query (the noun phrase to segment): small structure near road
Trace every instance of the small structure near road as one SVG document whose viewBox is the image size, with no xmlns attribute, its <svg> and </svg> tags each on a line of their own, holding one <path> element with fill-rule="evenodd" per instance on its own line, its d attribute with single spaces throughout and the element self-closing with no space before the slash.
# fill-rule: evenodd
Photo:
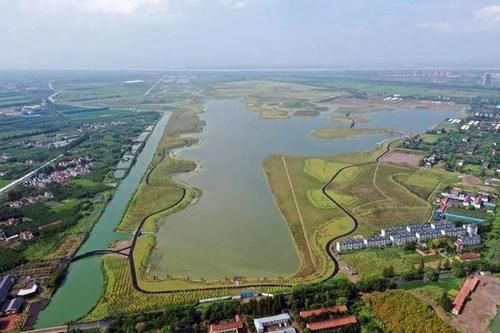
<svg viewBox="0 0 500 333">
<path fill-rule="evenodd" d="M 295 332 L 295 330 L 292 326 L 291 328 L 292 320 L 289 314 L 285 313 L 269 317 L 257 318 L 254 319 L 254 323 L 257 333 L 264 333 L 265 331 L 280 332 Z"/>
<path fill-rule="evenodd" d="M 234 321 L 227 322 L 223 322 L 218 324 L 211 324 L 210 326 L 209 333 L 240 333 L 243 328 L 243 323 L 239 315 L 236 315 Z"/>
<path fill-rule="evenodd" d="M 25 284 L 24 288 L 20 289 L 17 294 L 17 296 L 22 297 L 28 297 L 33 295 L 37 293 L 39 289 L 39 286 L 36 280 L 30 280 Z"/>
<path fill-rule="evenodd" d="M 475 276 L 469 276 L 464 283 L 460 291 L 456 297 L 453 303 L 454 306 L 452 310 L 452 314 L 459 315 L 462 311 L 464 307 L 466 302 L 470 295 L 475 290 L 479 283 L 479 279 Z"/>
</svg>

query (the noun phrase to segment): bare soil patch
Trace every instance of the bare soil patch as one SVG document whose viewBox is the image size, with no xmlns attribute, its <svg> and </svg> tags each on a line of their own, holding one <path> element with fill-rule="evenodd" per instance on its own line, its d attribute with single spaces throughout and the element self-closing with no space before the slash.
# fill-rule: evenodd
<svg viewBox="0 0 500 333">
<path fill-rule="evenodd" d="M 497 307 L 500 303 L 500 279 L 494 276 L 480 276 L 480 283 L 475 292 L 472 293 L 470 298 L 465 305 L 463 311 L 460 315 L 452 317 L 450 321 L 450 324 L 465 332 L 472 333 L 484 333 L 489 332 L 489 322 L 493 319 L 497 312 Z"/>
<path fill-rule="evenodd" d="M 382 158 L 382 162 L 387 163 L 400 164 L 414 167 L 418 167 L 418 162 L 422 159 L 422 155 L 415 154 L 411 154 L 407 153 L 394 151 L 387 154 Z"/>
</svg>

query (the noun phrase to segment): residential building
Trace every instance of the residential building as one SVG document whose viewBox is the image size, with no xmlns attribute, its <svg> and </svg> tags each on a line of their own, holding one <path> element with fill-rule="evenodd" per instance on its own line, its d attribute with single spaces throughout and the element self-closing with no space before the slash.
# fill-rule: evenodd
<svg viewBox="0 0 500 333">
<path fill-rule="evenodd" d="M 389 237 L 393 245 L 398 246 L 418 241 L 415 235 L 405 230 L 399 233 L 391 234 Z"/>
<path fill-rule="evenodd" d="M 473 235 L 475 236 L 464 236 L 459 238 L 455 241 L 455 245 L 457 249 L 458 252 L 462 252 L 465 247 L 472 246 L 480 245 L 481 244 L 481 240 L 479 236 L 477 235 Z"/>
<path fill-rule="evenodd" d="M 5 314 L 10 315 L 16 314 L 20 313 L 25 302 L 24 301 L 22 298 L 13 298 L 8 304 L 4 312 Z"/>
<path fill-rule="evenodd" d="M 417 239 L 419 242 L 423 242 L 429 240 L 439 238 L 443 235 L 441 233 L 439 230 L 429 229 L 424 229 L 415 233 L 415 235 Z"/>
<path fill-rule="evenodd" d="M 430 224 L 411 224 L 406 226 L 407 231 L 411 233 L 414 233 L 426 231 L 431 231 L 432 229 Z"/>
<path fill-rule="evenodd" d="M 334 319 L 317 322 L 312 322 L 307 324 L 307 328 L 312 332 L 326 331 L 330 331 L 340 329 L 344 327 L 357 325 L 357 320 L 354 315 L 346 316 Z"/>
<path fill-rule="evenodd" d="M 292 320 L 289 314 L 285 313 L 278 315 L 260 318 L 255 318 L 254 321 L 254 325 L 258 333 L 263 333 L 267 327 L 272 327 L 272 326 L 276 327 L 285 328 L 291 325 L 292 321 Z"/>
<path fill-rule="evenodd" d="M 466 235 L 467 233 L 465 229 L 458 227 L 452 226 L 454 227 L 445 228 L 440 230 L 442 235 L 444 236 L 453 237 L 461 237 Z"/>
<path fill-rule="evenodd" d="M 475 224 L 464 224 L 462 227 L 464 228 L 469 236 L 474 236 L 478 235 L 478 226 Z"/>
<path fill-rule="evenodd" d="M 360 249 L 365 248 L 365 244 L 363 239 L 349 239 L 341 241 L 340 241 L 336 243 L 336 248 L 337 252 L 342 252 L 352 250 L 356 250 Z"/>
<path fill-rule="evenodd" d="M 395 227 L 390 227 L 381 229 L 380 235 L 386 237 L 388 237 L 393 234 L 398 234 L 407 231 L 406 226 L 399 226 Z"/>
<path fill-rule="evenodd" d="M 456 226 L 454 222 L 444 221 L 438 221 L 440 222 L 435 222 L 430 225 L 432 229 L 440 230 L 448 228 L 455 227 Z"/>
<path fill-rule="evenodd" d="M 5 275 L 0 281 L 0 303 L 2 303 L 6 299 L 10 292 L 15 282 L 15 281 L 14 277 L 10 275 Z"/>
<path fill-rule="evenodd" d="M 367 238 L 366 238 L 363 240 L 365 245 L 365 247 L 369 248 L 380 247 L 384 247 L 388 245 L 391 245 L 391 240 L 388 238 L 381 236 L 372 236 Z"/>
</svg>

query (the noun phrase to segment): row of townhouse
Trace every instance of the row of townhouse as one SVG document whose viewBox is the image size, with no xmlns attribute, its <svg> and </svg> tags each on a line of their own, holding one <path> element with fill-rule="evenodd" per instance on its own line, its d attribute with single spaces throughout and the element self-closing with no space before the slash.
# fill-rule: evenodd
<svg viewBox="0 0 500 333">
<path fill-rule="evenodd" d="M 480 239 L 477 235 L 477 225 L 467 224 L 461 227 L 457 226 L 452 222 L 445 221 L 425 224 L 415 224 L 384 228 L 380 230 L 380 235 L 372 236 L 365 238 L 352 238 L 336 242 L 336 248 L 337 252 L 342 252 L 367 248 L 373 248 L 389 246 L 398 246 L 414 242 L 424 242 L 430 240 L 439 238 L 443 236 L 461 239 L 465 239 L 464 246 L 476 245 Z"/>
</svg>

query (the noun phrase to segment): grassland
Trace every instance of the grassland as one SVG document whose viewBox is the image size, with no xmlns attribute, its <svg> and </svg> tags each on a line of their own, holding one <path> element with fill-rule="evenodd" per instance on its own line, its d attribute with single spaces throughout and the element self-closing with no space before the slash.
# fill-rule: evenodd
<svg viewBox="0 0 500 333">
<path fill-rule="evenodd" d="M 456 332 L 456 330 L 440 319 L 432 308 L 427 305 L 414 296 L 407 292 L 403 291 L 386 291 L 388 292 L 372 294 L 368 297 L 368 301 L 375 315 L 381 319 L 389 330 L 394 333 L 418 332 L 441 333 L 449 333 Z"/>
<path fill-rule="evenodd" d="M 381 276 L 384 268 L 392 266 L 397 274 L 399 274 L 413 270 L 419 263 L 422 258 L 424 260 L 424 264 L 433 262 L 440 259 L 436 256 L 422 257 L 414 251 L 406 251 L 401 248 L 387 248 L 383 249 L 371 249 L 353 252 L 342 255 L 342 258 L 350 265 L 356 268 L 357 272 L 364 277 Z"/>
<path fill-rule="evenodd" d="M 437 169 L 430 170 L 400 165 L 381 163 L 375 163 L 375 159 L 386 147 L 382 147 L 377 150 L 361 153 L 348 154 L 327 158 L 284 157 L 288 168 L 305 227 L 305 233 L 302 229 L 287 177 L 285 175 L 282 156 L 270 156 L 264 162 L 264 167 L 276 201 L 291 231 L 302 260 L 302 266 L 297 276 L 303 278 L 314 272 L 324 274 L 324 270 L 318 270 L 315 266 L 328 268 L 329 259 L 325 254 L 326 243 L 333 238 L 353 229 L 353 221 L 324 195 L 320 188 L 338 171 L 343 169 L 326 189 L 327 193 L 355 216 L 359 222 L 357 234 L 368 235 L 378 232 L 382 226 L 426 222 L 432 211 L 432 195 L 445 186 L 456 183 L 458 179 L 456 174 L 446 173 Z M 397 272 L 408 271 L 419 263 L 419 257 L 415 252 L 407 253 L 399 249 L 388 249 L 384 250 L 361 251 L 341 256 L 363 276 L 380 274 L 385 266 L 392 265 Z M 437 261 L 435 257 L 427 257 L 426 261 Z M 346 169 L 342 168 L 357 165 Z"/>
<path fill-rule="evenodd" d="M 312 136 L 319 139 L 342 139 L 354 137 L 359 136 L 381 134 L 386 130 L 378 128 L 360 128 L 338 127 L 334 128 L 320 128 L 316 129 L 312 132 Z"/>
<path fill-rule="evenodd" d="M 332 268 L 332 263 L 325 250 L 328 241 L 345 233 L 353 228 L 353 221 L 343 212 L 329 201 L 319 189 L 341 168 L 354 164 L 373 161 L 386 148 L 382 146 L 379 150 L 338 156 L 327 159 L 282 156 L 276 155 L 269 156 L 263 163 L 264 168 L 275 199 L 290 229 L 301 259 L 301 267 L 296 276 L 297 281 L 315 279 L 323 277 L 330 273 Z M 347 183 L 352 182 L 360 171 L 359 167 L 352 167 L 339 174 L 338 178 Z M 303 227 L 292 194 L 290 183 L 286 175 L 284 163 L 286 163 L 290 176 L 303 222 Z"/>
</svg>

